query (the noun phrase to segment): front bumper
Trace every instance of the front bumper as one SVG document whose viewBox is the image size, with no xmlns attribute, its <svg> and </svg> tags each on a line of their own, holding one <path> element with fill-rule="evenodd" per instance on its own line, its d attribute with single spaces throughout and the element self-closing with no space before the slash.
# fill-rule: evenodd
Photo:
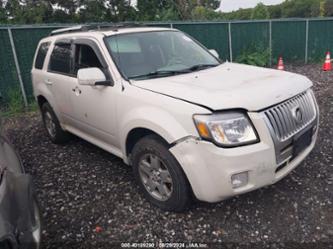
<svg viewBox="0 0 333 249">
<path fill-rule="evenodd" d="M 208 202 L 217 202 L 239 194 L 245 193 L 265 186 L 273 184 L 281 179 L 289 173 L 304 160 L 314 147 L 317 136 L 317 129 L 314 134 L 310 145 L 301 153 L 281 169 L 277 171 L 276 155 L 273 141 L 271 135 L 263 118 L 259 113 L 248 113 L 260 136 L 261 141 L 256 144 L 229 149 L 220 148 L 209 142 L 202 141 L 195 138 L 190 138 L 178 143 L 169 150 L 176 158 L 182 167 L 189 181 L 193 191 L 197 199 Z M 238 188 L 233 188 L 232 183 L 231 176 L 242 172 L 248 172 L 248 182 L 245 186 Z"/>
</svg>

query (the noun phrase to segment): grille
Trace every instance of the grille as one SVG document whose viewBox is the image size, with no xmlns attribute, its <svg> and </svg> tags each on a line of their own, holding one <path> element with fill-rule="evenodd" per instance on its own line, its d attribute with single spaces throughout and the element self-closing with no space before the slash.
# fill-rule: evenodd
<svg viewBox="0 0 333 249">
<path fill-rule="evenodd" d="M 281 142 L 288 140 L 290 138 L 306 127 L 308 125 L 315 120 L 316 116 L 316 108 L 314 100 L 312 91 L 310 90 L 300 94 L 284 102 L 264 111 L 264 113 L 268 119 L 277 138 Z"/>
</svg>

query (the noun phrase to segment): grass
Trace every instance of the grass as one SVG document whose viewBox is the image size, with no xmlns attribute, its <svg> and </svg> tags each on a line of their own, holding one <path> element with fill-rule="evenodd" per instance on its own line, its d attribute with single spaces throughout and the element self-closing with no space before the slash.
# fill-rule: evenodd
<svg viewBox="0 0 333 249">
<path fill-rule="evenodd" d="M 25 112 L 32 112 L 37 111 L 38 107 L 37 103 L 34 101 L 30 102 L 28 106 L 26 107 L 25 108 L 23 97 L 21 92 L 19 88 L 13 88 L 8 91 L 8 94 L 5 102 L 1 104 L 0 110 L 1 116 L 6 117 L 11 116 L 15 116 Z"/>
</svg>

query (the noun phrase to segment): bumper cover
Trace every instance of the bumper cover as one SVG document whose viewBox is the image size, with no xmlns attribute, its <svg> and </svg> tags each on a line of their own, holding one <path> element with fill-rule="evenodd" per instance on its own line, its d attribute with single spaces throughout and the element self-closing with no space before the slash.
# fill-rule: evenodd
<svg viewBox="0 0 333 249">
<path fill-rule="evenodd" d="M 272 138 L 265 122 L 259 113 L 250 113 L 249 115 L 260 134 L 261 142 L 256 144 L 236 148 L 228 149 L 219 148 L 211 143 L 191 138 L 185 140 L 170 148 L 171 153 L 174 155 L 182 167 L 191 185 L 193 191 L 197 199 L 208 202 L 217 202 L 239 194 L 245 193 L 274 183 L 280 180 L 289 173 L 304 160 L 314 147 L 317 135 L 317 131 L 314 135 L 310 146 L 309 146 L 282 169 L 276 172 L 278 166 L 276 162 L 276 155 Z M 248 172 L 248 184 L 242 187 L 234 189 L 231 183 L 231 176 L 243 172 Z"/>
</svg>

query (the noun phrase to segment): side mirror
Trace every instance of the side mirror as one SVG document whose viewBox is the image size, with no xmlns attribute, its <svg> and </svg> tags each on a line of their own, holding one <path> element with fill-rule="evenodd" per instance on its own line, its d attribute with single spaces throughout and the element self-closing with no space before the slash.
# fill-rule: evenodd
<svg viewBox="0 0 333 249">
<path fill-rule="evenodd" d="M 219 58 L 219 56 L 218 52 L 214 49 L 210 49 L 209 52 L 217 58 Z"/>
<path fill-rule="evenodd" d="M 100 86 L 112 86 L 114 82 L 106 80 L 106 77 L 102 70 L 98 68 L 84 68 L 78 70 L 77 79 L 78 77 L 78 83 L 81 85 Z"/>
</svg>

